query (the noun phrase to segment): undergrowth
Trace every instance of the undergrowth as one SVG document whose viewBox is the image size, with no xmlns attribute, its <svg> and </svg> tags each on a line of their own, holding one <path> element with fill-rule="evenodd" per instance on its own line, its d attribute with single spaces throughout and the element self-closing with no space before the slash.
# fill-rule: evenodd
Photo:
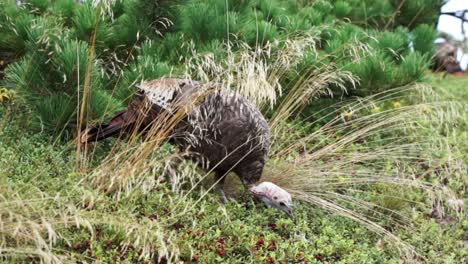
<svg viewBox="0 0 468 264">
<path fill-rule="evenodd" d="M 239 188 L 235 177 L 231 176 L 228 182 L 230 202 L 222 206 L 215 194 L 206 193 L 212 183 L 210 178 L 202 180 L 196 191 L 190 191 L 190 186 L 204 178 L 205 172 L 196 169 L 192 163 L 186 161 L 179 170 L 182 180 L 181 186 L 174 192 L 161 176 L 166 158 L 175 153 L 175 149 L 166 143 L 146 158 L 145 170 L 137 174 L 139 178 L 118 196 L 91 185 L 93 178 L 106 176 L 91 172 L 75 172 L 74 147 L 61 141 L 54 141 L 45 133 L 34 134 L 25 130 L 26 120 L 6 123 L 12 109 L 2 108 L 1 159 L 1 257 L 8 262 L 66 262 L 71 260 L 108 262 L 183 261 L 207 263 L 218 262 L 301 262 L 318 263 L 323 261 L 347 263 L 391 262 L 416 261 L 458 263 L 467 256 L 463 244 L 467 224 L 463 217 L 463 205 L 457 204 L 457 197 L 465 196 L 466 157 L 456 142 L 464 137 L 450 137 L 457 129 L 439 127 L 438 116 L 443 114 L 445 121 L 466 127 L 461 110 L 467 105 L 429 101 L 413 105 L 411 97 L 392 97 L 337 107 L 337 116 L 341 121 L 331 125 L 334 136 L 327 135 L 327 127 L 315 131 L 314 138 L 305 132 L 312 128 L 292 123 L 283 141 L 291 143 L 272 152 L 264 177 L 290 189 L 296 199 L 295 206 L 296 218 L 293 220 L 255 202 Z M 353 138 L 349 144 L 341 145 L 341 140 L 351 137 L 338 129 L 348 123 L 359 129 L 359 121 L 370 115 L 374 121 L 386 113 L 398 116 L 403 113 L 425 117 L 426 123 L 402 134 L 397 145 L 394 141 L 388 146 L 411 147 L 396 151 L 385 147 L 385 130 Z M 401 248 L 392 239 L 369 227 L 374 222 L 412 247 L 419 257 L 415 258 L 398 252 Z M 95 150 L 94 163 L 98 165 L 117 144 L 128 150 L 125 141 L 105 140 Z M 447 135 L 443 142 L 452 141 L 450 148 L 433 147 L 440 140 L 439 133 Z M 434 207 L 441 201 L 445 209 L 434 216 Z M 447 186 L 455 192 L 453 197 L 447 195 L 449 190 L 437 187 Z M 438 148 L 437 159 L 428 152 Z M 411 146 L 411 142 L 421 144 L 419 149 Z M 422 145 L 419 138 L 430 137 Z M 385 129 L 391 129 L 391 123 L 385 122 Z M 351 116 L 343 110 L 355 110 Z M 416 131 L 418 137 L 409 137 Z M 423 187 L 430 195 L 419 190 Z M 417 155 L 408 158 L 400 155 Z M 310 201 L 319 206 L 310 206 Z"/>
<path fill-rule="evenodd" d="M 12 263 L 25 262 L 123 262 L 278 263 L 399 263 L 403 262 L 462 263 L 466 258 L 466 152 L 466 78 L 450 79 L 425 74 L 433 49 L 434 30 L 428 26 L 434 14 L 425 9 L 442 4 L 437 0 L 425 4 L 421 1 L 384 2 L 360 1 L 176 1 L 154 1 L 151 8 L 142 1 L 104 1 L 96 6 L 68 1 L 35 0 L 18 7 L 12 2 L 0 3 L 0 60 L 8 65 L 2 73 L 0 96 L 0 261 Z M 270 155 L 263 178 L 286 188 L 294 197 L 295 220 L 251 200 L 234 175 L 228 178 L 229 203 L 222 205 L 213 193 L 211 174 L 186 161 L 177 169 L 178 186 L 171 186 L 163 175 L 168 162 L 182 154 L 165 141 L 172 125 L 183 117 L 184 112 L 159 116 L 147 140 L 136 134 L 124 138 L 108 139 L 93 146 L 77 146 L 73 140 L 87 124 L 99 123 L 130 100 L 137 82 L 163 76 L 179 76 L 221 83 L 246 97 L 258 106 L 268 118 L 272 134 Z M 387 31 L 371 29 L 381 26 Z"/>
</svg>

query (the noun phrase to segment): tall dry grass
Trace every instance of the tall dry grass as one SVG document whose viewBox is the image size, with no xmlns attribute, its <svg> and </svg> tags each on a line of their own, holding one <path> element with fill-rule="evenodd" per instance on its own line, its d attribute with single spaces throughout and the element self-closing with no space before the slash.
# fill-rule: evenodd
<svg viewBox="0 0 468 264">
<path fill-rule="evenodd" d="M 349 102 L 331 106 L 335 110 L 318 120 L 298 124 L 298 128 L 311 127 L 332 115 L 333 119 L 307 135 L 294 133 L 295 127 L 290 126 L 289 120 L 294 119 L 313 98 L 327 92 L 327 88 L 332 84 L 346 89 L 345 85 L 359 82 L 352 75 L 330 65 L 323 68 L 311 70 L 294 84 L 276 109 L 270 121 L 272 132 L 272 141 L 270 161 L 263 179 L 274 182 L 290 191 L 296 199 L 318 206 L 333 213 L 348 217 L 387 239 L 406 256 L 410 257 L 419 255 L 415 249 L 379 223 L 386 218 L 392 223 L 392 228 L 410 228 L 411 219 L 406 213 L 354 197 L 356 193 L 370 192 L 369 186 L 383 185 L 387 188 L 398 187 L 409 191 L 422 190 L 430 201 L 426 205 L 435 204 L 442 209 L 444 202 L 457 199 L 456 195 L 445 186 L 426 182 L 422 176 L 434 170 L 433 166 L 442 162 L 439 157 L 431 155 L 431 151 L 447 145 L 436 137 L 428 137 L 434 130 L 434 126 L 451 116 L 459 116 L 459 109 L 454 103 L 434 101 L 429 88 L 418 85 L 401 87 L 365 98 L 357 98 Z M 304 52 L 297 47 L 314 49 L 315 38 L 303 38 L 296 41 L 290 41 L 279 51 L 267 46 L 264 50 L 252 50 L 247 47 L 238 54 L 231 54 L 226 61 L 219 63 L 209 54 L 195 54 L 188 64 L 187 74 L 206 80 L 215 80 L 248 98 L 264 109 L 274 107 L 283 92 L 281 82 L 292 65 L 301 59 Z M 136 152 L 148 156 L 163 141 L 168 131 L 155 138 L 157 145 L 145 143 Z M 190 180 L 192 186 L 182 198 L 186 197 L 209 176 L 209 172 Z M 408 104 L 381 111 L 372 111 L 380 105 L 389 104 L 396 101 L 406 101 Z M 145 169 L 148 164 L 140 162 L 144 156 L 137 155 L 137 159 L 128 167 Z M 412 203 L 405 198 L 379 193 L 380 197 Z M 423 171 L 413 170 L 413 166 L 421 163 L 428 164 Z M 121 179 L 134 174 L 120 171 L 114 178 Z M 212 189 L 214 185 L 200 192 L 198 202 Z M 125 188 L 126 192 L 133 192 L 132 187 L 144 185 L 138 184 Z M 460 212 L 461 208 L 455 206 L 454 210 Z M 425 203 L 417 201 L 420 207 Z M 453 157 L 452 162 L 459 157 Z"/>
<path fill-rule="evenodd" d="M 410 233 L 415 224 L 408 212 L 399 212 L 398 204 L 408 204 L 415 208 L 421 206 L 426 207 L 428 214 L 431 209 L 431 204 L 439 207 L 439 212 L 449 209 L 459 213 L 464 209 L 450 202 L 458 199 L 454 192 L 442 184 L 433 184 L 425 181 L 425 175 L 430 174 L 438 166 L 446 162 L 455 162 L 463 157 L 452 156 L 447 160 L 432 152 L 437 149 L 443 149 L 449 153 L 453 153 L 446 141 L 433 134 L 438 132 L 433 126 L 460 116 L 460 109 L 453 102 L 424 102 L 420 99 L 413 99 L 415 103 L 374 113 L 370 111 L 380 105 L 406 99 L 420 92 L 423 87 L 415 87 L 404 87 L 352 102 L 343 106 L 335 106 L 337 110 L 331 113 L 335 117 L 312 133 L 298 136 L 290 126 L 276 127 L 270 166 L 262 179 L 274 182 L 286 188 L 298 199 L 317 206 L 333 213 L 345 216 L 358 222 L 369 229 L 385 237 L 408 257 L 418 256 L 417 250 L 387 229 L 392 228 L 406 229 Z M 405 192 L 418 192 L 419 189 L 427 198 L 427 202 L 408 200 Z M 364 193 L 365 197 L 374 196 L 391 201 L 387 207 L 361 198 Z M 446 177 L 463 166 L 453 166 L 439 178 Z M 387 191 L 376 194 L 374 186 Z M 379 223 L 390 221 L 391 225 L 383 226 Z M 312 126 L 321 119 L 307 124 Z M 291 157 L 289 161 L 284 161 L 284 157 Z M 391 209 L 396 204 L 397 209 Z M 279 143 L 276 149 L 275 142 Z"/>
</svg>

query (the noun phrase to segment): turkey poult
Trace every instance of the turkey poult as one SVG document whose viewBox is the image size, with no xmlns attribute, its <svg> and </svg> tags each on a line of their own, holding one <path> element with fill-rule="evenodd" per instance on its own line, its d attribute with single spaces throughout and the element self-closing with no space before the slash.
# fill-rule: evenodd
<svg viewBox="0 0 468 264">
<path fill-rule="evenodd" d="M 240 178 L 245 187 L 256 197 L 270 206 L 283 211 L 292 217 L 292 202 L 291 195 L 285 190 L 270 182 L 258 182 L 261 177 L 269 149 L 269 141 L 270 133 L 267 122 L 255 106 L 242 96 L 214 83 L 204 83 L 196 81 L 172 78 L 163 78 L 155 80 L 146 81 L 137 86 L 138 90 L 136 99 L 128 105 L 126 109 L 115 114 L 113 118 L 106 124 L 88 129 L 81 137 L 81 143 L 89 143 L 126 132 L 138 131 L 143 132 L 148 131 L 159 115 L 172 115 L 185 108 L 186 113 L 182 119 L 176 123 L 168 136 L 169 140 L 179 146 L 182 151 L 188 149 L 200 156 L 208 163 L 204 166 L 216 173 L 217 189 L 221 192 L 222 200 L 226 200 L 223 189 L 225 176 L 231 171 L 235 172 Z"/>
</svg>

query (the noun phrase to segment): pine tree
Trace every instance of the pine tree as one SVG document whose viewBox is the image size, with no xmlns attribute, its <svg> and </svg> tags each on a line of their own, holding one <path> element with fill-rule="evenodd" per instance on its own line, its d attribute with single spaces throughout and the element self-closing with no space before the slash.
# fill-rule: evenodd
<svg viewBox="0 0 468 264">
<path fill-rule="evenodd" d="M 3 1 L 0 5 L 0 59 L 9 58 L 8 62 L 15 60 L 4 71 L 3 86 L 16 90 L 31 102 L 31 108 L 37 115 L 38 126 L 53 131 L 62 131 L 64 127 L 74 128 L 78 102 L 87 74 L 91 81 L 90 122 L 101 120 L 109 112 L 122 106 L 132 96 L 134 85 L 144 79 L 158 78 L 170 74 L 181 75 L 184 61 L 189 60 L 195 51 L 213 53 L 218 62 L 226 58 L 226 42 L 234 53 L 245 43 L 253 47 L 275 42 L 281 43 L 291 38 L 312 32 L 320 32 L 317 48 L 323 59 L 318 65 L 313 53 L 289 71 L 285 85 L 312 68 L 334 65 L 337 69 L 350 71 L 360 81 L 354 89 L 347 89 L 346 95 L 357 95 L 364 96 L 409 83 L 421 80 L 434 52 L 432 43 L 436 35 L 433 26 L 441 0 L 419 1 L 375 1 L 339 0 L 297 1 L 263 0 L 245 1 L 191 0 L 155 1 L 133 0 L 128 1 L 118 0 L 105 7 L 94 6 L 89 2 L 79 3 L 72 0 L 30 0 L 17 7 L 14 1 Z M 335 87 L 328 87 L 337 95 L 343 95 L 343 91 Z M 96 52 L 93 58 L 89 56 L 91 48 Z M 92 43 L 93 35 L 97 39 Z"/>
</svg>

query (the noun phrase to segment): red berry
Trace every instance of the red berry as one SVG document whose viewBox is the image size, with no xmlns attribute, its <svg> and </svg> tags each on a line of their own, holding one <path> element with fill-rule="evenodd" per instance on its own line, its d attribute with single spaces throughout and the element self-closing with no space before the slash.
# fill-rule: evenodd
<svg viewBox="0 0 468 264">
<path fill-rule="evenodd" d="M 112 246 L 112 242 L 111 241 L 107 241 L 106 244 L 107 247 L 111 247 Z"/>
<path fill-rule="evenodd" d="M 222 237 L 218 239 L 218 243 L 222 245 L 224 244 L 224 237 L 223 239 Z"/>
<path fill-rule="evenodd" d="M 282 225 L 281 223 L 281 227 L 284 228 L 287 226 L 283 223 Z"/>
<path fill-rule="evenodd" d="M 220 256 L 224 256 L 225 253 L 221 248 L 218 252 L 218 253 Z"/>
<path fill-rule="evenodd" d="M 268 250 L 270 250 L 271 251 L 276 249 L 276 246 L 274 242 L 273 241 L 269 241 L 268 246 Z"/>
<path fill-rule="evenodd" d="M 274 261 L 273 257 L 269 256 L 268 255 L 267 260 L 269 263 L 274 263 Z"/>
<path fill-rule="evenodd" d="M 259 239 L 256 244 L 258 247 L 263 245 L 264 244 L 264 240 L 263 239 Z"/>
<path fill-rule="evenodd" d="M 315 259 L 319 261 L 323 260 L 322 259 L 322 256 L 320 254 L 316 254 L 318 255 L 315 255 Z"/>
<path fill-rule="evenodd" d="M 272 230 L 276 230 L 277 228 L 275 223 L 269 223 L 268 225 Z"/>
<path fill-rule="evenodd" d="M 178 230 L 184 227 L 184 225 L 179 223 L 175 223 L 171 226 L 175 229 Z"/>
<path fill-rule="evenodd" d="M 258 248 L 259 247 L 255 246 L 250 249 L 254 252 L 258 250 Z"/>
<path fill-rule="evenodd" d="M 156 213 L 152 213 L 149 217 L 149 219 L 153 221 L 153 220 L 157 220 L 158 219 L 158 215 Z"/>
<path fill-rule="evenodd" d="M 88 250 L 87 252 L 88 256 L 92 256 L 92 250 Z"/>
<path fill-rule="evenodd" d="M 198 262 L 199 261 L 199 257 L 195 255 L 194 257 L 193 255 L 192 261 L 194 262 Z"/>
</svg>

